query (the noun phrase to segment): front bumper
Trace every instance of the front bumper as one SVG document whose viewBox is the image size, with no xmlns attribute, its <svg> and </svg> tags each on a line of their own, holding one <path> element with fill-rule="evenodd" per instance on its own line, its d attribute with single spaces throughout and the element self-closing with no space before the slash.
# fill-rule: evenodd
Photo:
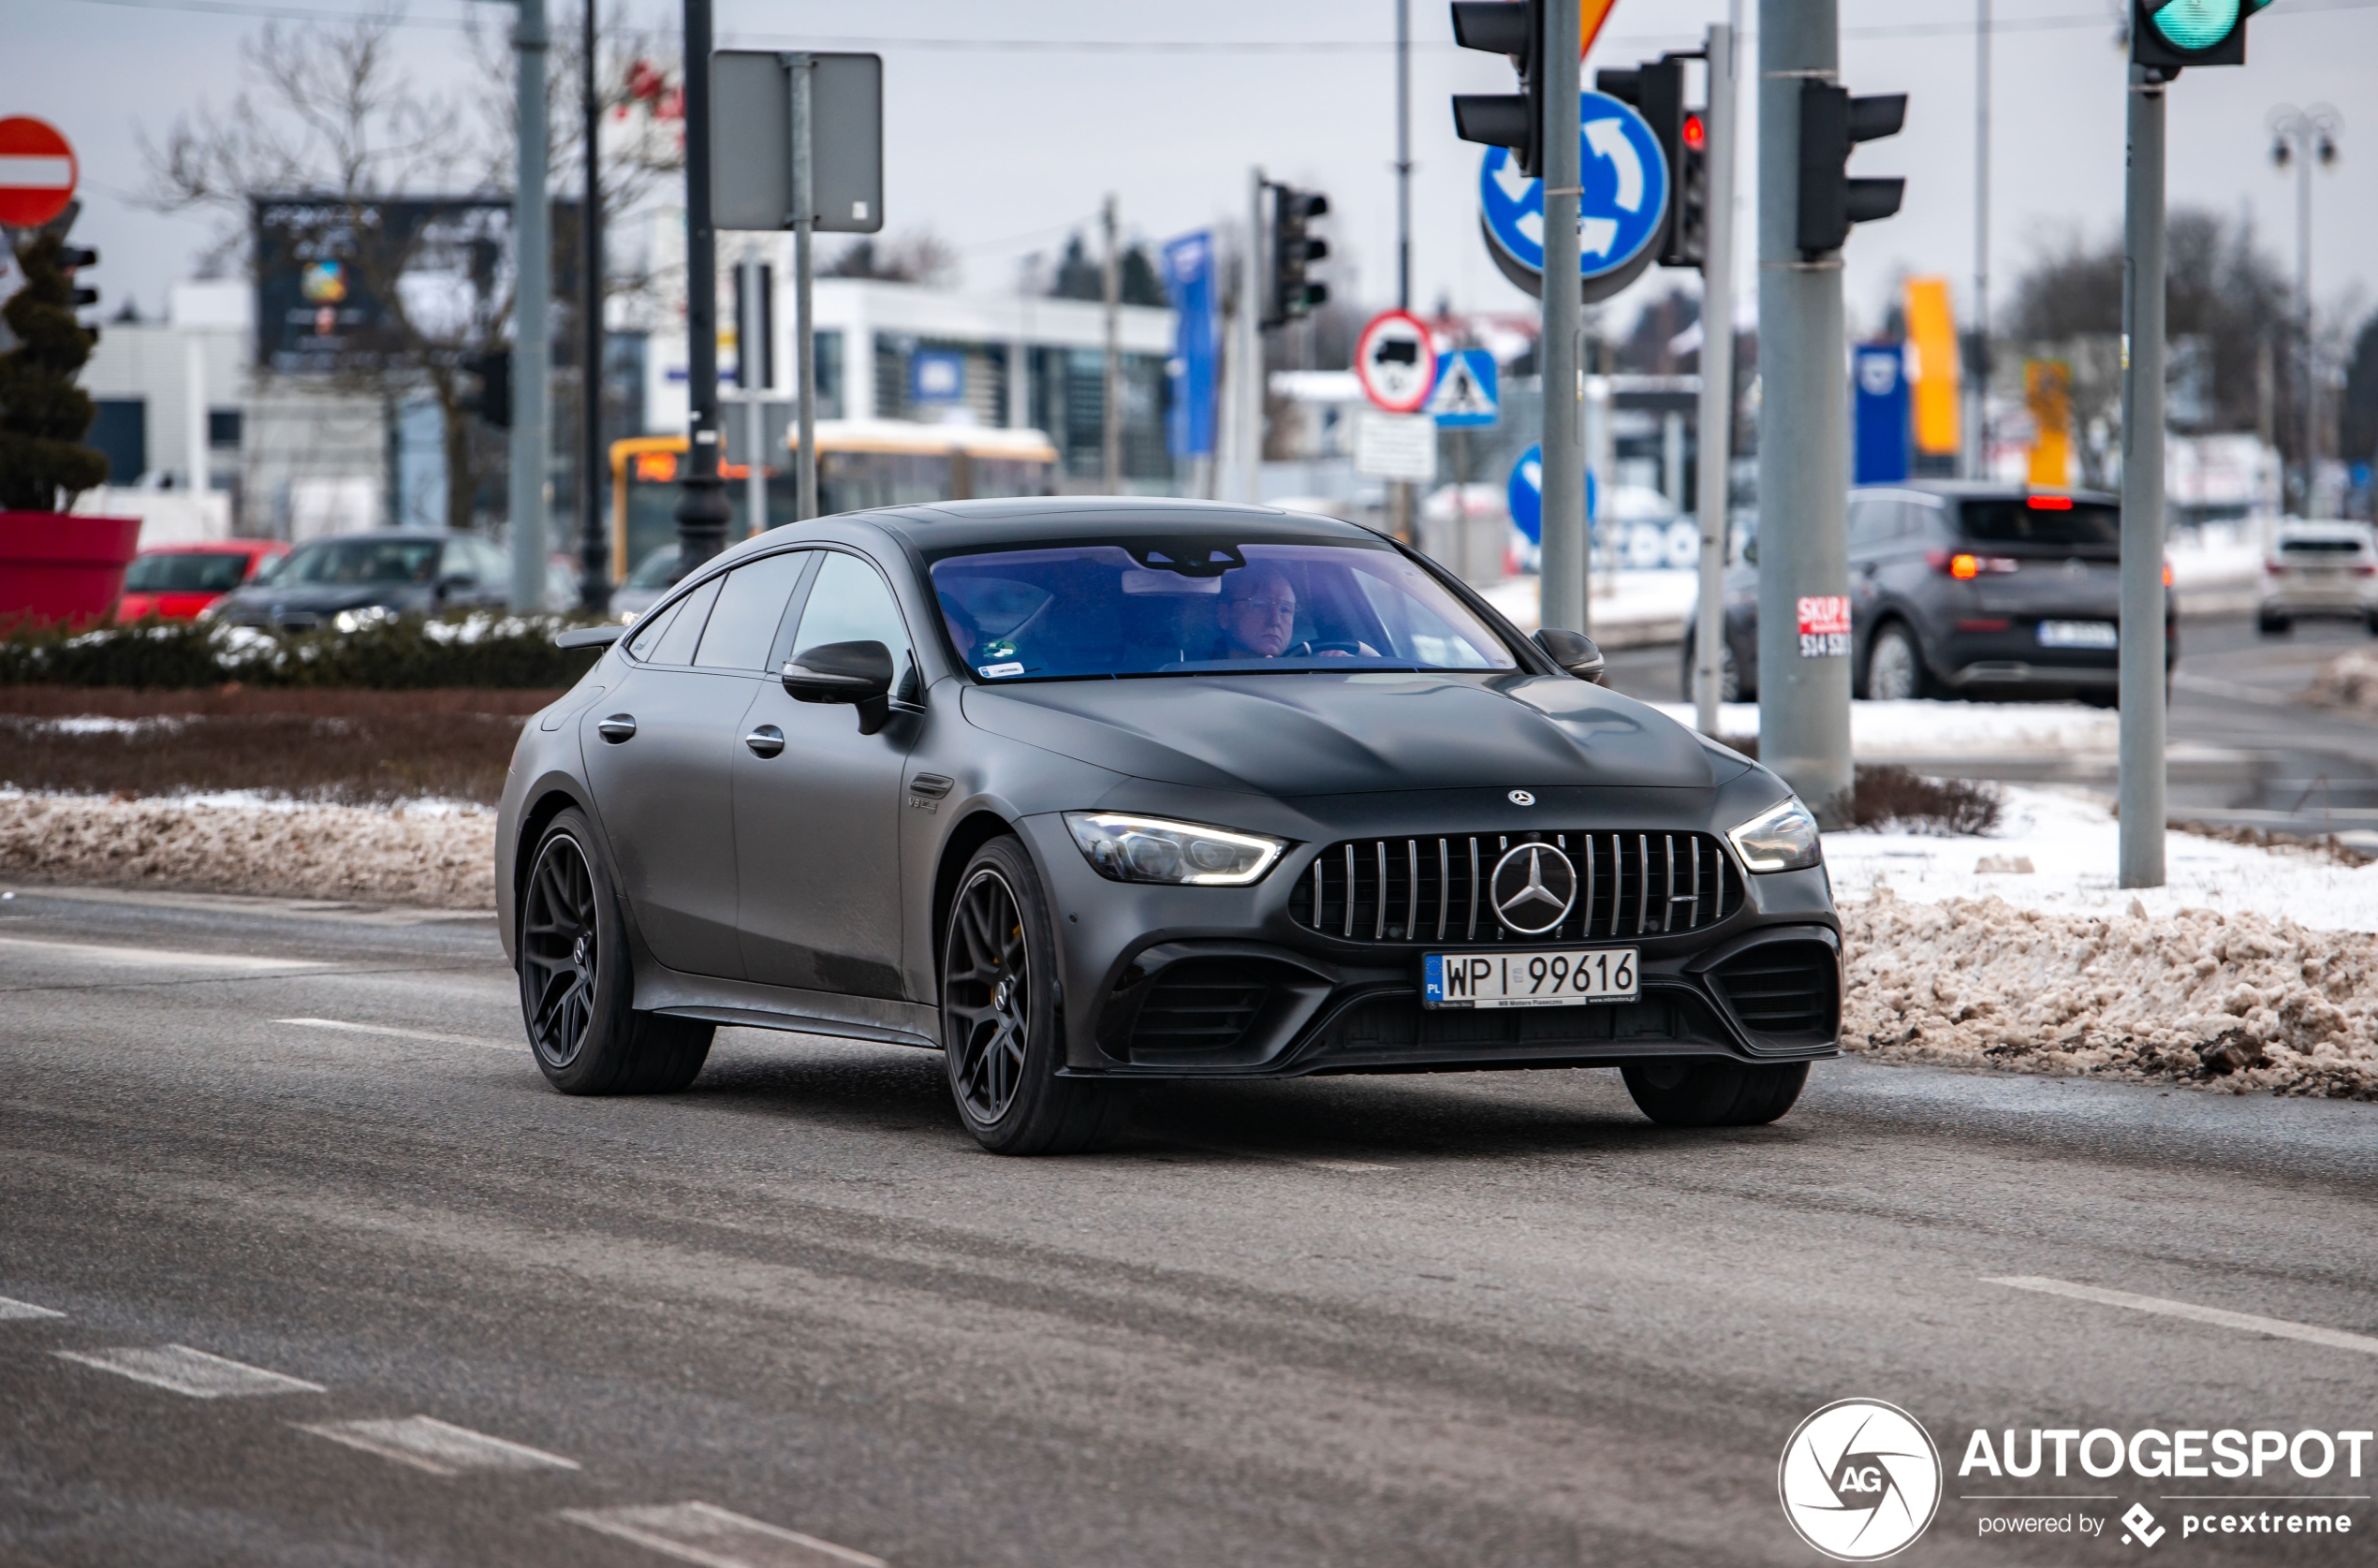
<svg viewBox="0 0 2378 1568">
<path fill-rule="evenodd" d="M 1063 960 L 1068 1076 L 1165 1078 L 1297 1077 L 1314 1074 L 1605 1065 L 1669 1055 L 1720 1056 L 1753 1064 L 1836 1056 L 1842 985 L 1840 934 L 1824 870 L 1736 877 L 1739 902 L 1715 923 L 1686 934 L 1596 937 L 1583 945 L 1637 947 L 1642 982 L 1638 1000 L 1565 1007 L 1469 1011 L 1422 1006 L 1420 968 L 1425 952 L 1493 952 L 1492 942 L 1350 942 L 1310 929 L 1290 916 L 1293 888 L 1326 845 L 1299 844 L 1264 882 L 1249 888 L 1186 888 L 1108 882 L 1089 868 L 1056 818 L 1030 818 L 1020 825 L 1050 884 Z"/>
</svg>

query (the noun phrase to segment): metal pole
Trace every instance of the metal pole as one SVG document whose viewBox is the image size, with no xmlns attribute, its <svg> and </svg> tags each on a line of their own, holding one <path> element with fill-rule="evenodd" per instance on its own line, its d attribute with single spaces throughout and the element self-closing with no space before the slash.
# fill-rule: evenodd
<svg viewBox="0 0 2378 1568">
<path fill-rule="evenodd" d="M 516 261 L 509 489 L 511 606 L 521 610 L 545 608 L 548 468 L 550 449 L 549 401 L 550 354 L 548 320 L 550 276 L 550 243 L 547 190 L 547 31 L 544 0 L 519 0 L 514 41 L 516 59 L 516 181 L 513 223 Z"/>
<path fill-rule="evenodd" d="M 1118 494 L 1122 492 L 1123 440 L 1120 333 L 1120 260 L 1116 198 L 1109 193 L 1101 208 L 1104 248 L 1102 273 L 1105 331 L 1102 414 L 1103 482 L 1106 493 Z"/>
<path fill-rule="evenodd" d="M 686 148 L 686 278 L 689 398 L 688 459 L 675 516 L 679 528 L 681 575 L 695 569 L 722 550 L 730 513 L 720 480 L 716 259 L 711 189 L 712 142 L 710 78 L 712 39 L 712 0 L 683 0 L 685 144 Z"/>
<path fill-rule="evenodd" d="M 208 404 L 204 365 L 205 335 L 200 328 L 191 324 L 183 328 L 185 386 L 184 437 L 186 459 L 185 487 L 192 494 L 204 495 L 211 489 Z"/>
<path fill-rule="evenodd" d="M 1730 451 L 1732 440 L 1735 156 L 1739 98 L 1733 27 L 1722 23 L 1709 28 L 1705 218 L 1696 511 L 1701 534 L 1693 687 L 1696 724 L 1702 733 L 1716 739 L 1724 642 L 1724 581 L 1730 530 Z"/>
<path fill-rule="evenodd" d="M 1840 826 L 1854 776 L 1849 728 L 1850 661 L 1841 639 L 1817 630 L 1803 643 L 1799 622 L 1804 602 L 1846 599 L 1847 388 L 1841 256 L 1805 259 L 1797 245 L 1799 105 L 1804 81 L 1836 79 L 1839 50 L 1837 0 L 1760 0 L 1760 368 L 1764 388 L 1760 430 L 1759 676 L 1761 760 L 1784 779 L 1827 828 Z"/>
<path fill-rule="evenodd" d="M 1545 627 L 1590 633 L 1591 611 L 1586 579 L 1589 545 L 1584 503 L 1584 457 L 1580 418 L 1580 316 L 1578 211 L 1580 191 L 1579 8 L 1564 0 L 1528 0 L 1545 7 L 1546 122 L 1542 129 L 1545 221 L 1540 359 L 1542 365 L 1541 578 L 1540 623 Z"/>
<path fill-rule="evenodd" d="M 2158 887 L 2165 883 L 2165 95 L 2159 72 L 2133 66 L 2128 91 L 2128 162 L 2125 213 L 2123 436 L 2119 679 L 2119 887 Z"/>
<path fill-rule="evenodd" d="M 1990 215 L 1990 108 L 1992 55 L 1991 0 L 1977 0 L 1975 114 L 1975 204 L 1973 384 L 1969 391 L 1969 426 L 1971 444 L 1966 470 L 1970 478 L 1989 479 L 1990 439 L 1988 401 L 1990 363 L 1989 280 Z"/>
<path fill-rule="evenodd" d="M 807 521 L 819 514 L 815 409 L 816 398 L 814 307 L 814 241 L 817 208 L 814 194 L 814 56 L 803 53 L 791 57 L 791 91 L 792 175 L 797 195 L 795 216 L 795 350 L 798 362 L 795 520 Z"/>
<path fill-rule="evenodd" d="M 762 297 L 766 271 L 756 254 L 747 251 L 741 264 L 741 280 L 740 318 L 737 324 L 739 381 L 744 397 L 745 446 L 746 464 L 744 537 L 763 531 L 767 528 L 767 473 L 765 394 L 769 384 L 765 319 Z"/>
<path fill-rule="evenodd" d="M 1412 300 L 1412 257 L 1410 184 L 1413 166 L 1410 140 L 1410 57 L 1409 0 L 1397 0 L 1397 125 L 1398 310 L 1410 311 Z M 1390 486 L 1391 533 L 1408 544 L 1416 542 L 1415 485 L 1399 479 Z"/>
<path fill-rule="evenodd" d="M 1243 262 L 1240 319 L 1240 424 L 1238 491 L 1233 498 L 1245 505 L 1259 505 L 1268 382 L 1264 360 L 1263 322 L 1267 274 L 1264 205 L 1267 183 L 1261 168 L 1251 169 L 1249 241 Z"/>
<path fill-rule="evenodd" d="M 2318 459 L 2317 379 L 2314 362 L 2311 245 L 2312 173 L 2315 140 L 2310 115 L 2298 118 L 2297 150 L 2298 182 L 2297 225 L 2297 285 L 2303 392 L 2302 407 L 2303 456 L 2300 499 L 2300 513 L 2308 518 L 2313 514 Z"/>
<path fill-rule="evenodd" d="M 603 426 L 605 295 L 600 148 L 601 104 L 597 68 L 598 42 L 597 0 L 586 0 L 580 87 L 582 125 L 583 186 L 581 223 L 581 420 L 583 447 L 580 504 L 580 608 L 590 616 L 608 617 L 611 593 L 609 537 L 603 506 L 609 463 L 602 438 Z"/>
</svg>

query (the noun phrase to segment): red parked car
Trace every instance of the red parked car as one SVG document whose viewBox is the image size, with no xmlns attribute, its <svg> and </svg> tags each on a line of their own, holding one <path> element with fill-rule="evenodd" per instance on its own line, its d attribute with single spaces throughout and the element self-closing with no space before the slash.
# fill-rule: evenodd
<svg viewBox="0 0 2378 1568">
<path fill-rule="evenodd" d="M 291 548 L 280 540 L 231 539 L 206 543 L 164 546 L 141 552 L 127 568 L 117 620 L 127 623 L 153 616 L 165 621 L 189 621 L 224 594 L 263 578 Z"/>
</svg>

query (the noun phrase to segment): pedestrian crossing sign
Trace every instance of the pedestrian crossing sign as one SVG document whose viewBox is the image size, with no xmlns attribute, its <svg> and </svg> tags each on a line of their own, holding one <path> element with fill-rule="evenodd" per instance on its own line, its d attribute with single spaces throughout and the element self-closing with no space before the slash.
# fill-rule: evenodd
<svg viewBox="0 0 2378 1568">
<path fill-rule="evenodd" d="M 1442 357 L 1439 376 L 1426 407 L 1439 428 L 1478 428 L 1493 426 L 1499 419 L 1498 369 L 1490 353 L 1484 348 L 1456 350 Z"/>
</svg>

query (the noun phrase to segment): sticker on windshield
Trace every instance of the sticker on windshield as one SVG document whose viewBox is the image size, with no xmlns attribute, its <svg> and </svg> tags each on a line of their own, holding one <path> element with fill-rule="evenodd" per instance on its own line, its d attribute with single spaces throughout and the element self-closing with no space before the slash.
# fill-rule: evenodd
<svg viewBox="0 0 2378 1568">
<path fill-rule="evenodd" d="M 1023 675 L 1026 667 L 1021 662 L 1007 662 L 979 667 L 978 673 L 987 679 Z"/>
</svg>

